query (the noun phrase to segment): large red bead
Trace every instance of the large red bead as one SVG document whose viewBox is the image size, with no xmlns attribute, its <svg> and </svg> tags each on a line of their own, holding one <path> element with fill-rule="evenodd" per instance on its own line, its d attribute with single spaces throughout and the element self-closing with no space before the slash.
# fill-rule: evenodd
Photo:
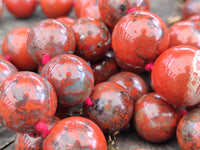
<svg viewBox="0 0 200 150">
<path fill-rule="evenodd" d="M 61 104 L 67 106 L 74 106 L 83 102 L 91 93 L 92 89 L 94 85 L 94 78 L 93 73 L 87 62 L 80 58 L 80 57 L 70 54 L 65 54 L 56 57 L 49 61 L 44 67 L 41 73 L 41 75 L 47 79 L 54 87 L 56 91 L 58 98 L 59 104 Z"/>
<path fill-rule="evenodd" d="M 137 11 L 129 14 L 120 19 L 120 20 L 116 25 L 113 31 L 112 38 L 112 46 L 117 58 L 130 67 L 131 67 L 138 72 L 138 70 L 140 70 L 144 69 L 146 64 L 155 60 L 157 56 L 161 54 L 163 52 L 168 48 L 169 39 L 168 30 L 166 26 L 162 20 L 159 17 L 152 13 L 147 11 L 144 11 L 140 10 L 142 11 Z"/>
<path fill-rule="evenodd" d="M 149 10 L 150 8 L 150 1 L 148 0 L 99 0 L 99 9 L 101 17 L 105 24 L 111 29 L 113 29 L 116 24 L 121 18 L 122 17 L 126 15 L 131 8 L 135 10 Z"/>
<path fill-rule="evenodd" d="M 0 58 L 0 83 L 4 80 L 9 76 L 13 74 L 18 72 L 17 68 L 12 64 L 4 59 Z"/>
<path fill-rule="evenodd" d="M 14 28 L 10 33 L 8 33 L 4 39 L 2 46 L 2 51 L 3 55 L 11 57 L 10 58 L 12 63 L 20 70 L 28 71 L 28 70 L 32 71 L 36 69 L 37 67 L 37 66 L 33 60 L 29 55 L 27 51 L 26 44 L 28 35 L 30 31 L 30 28 L 24 27 Z"/>
<path fill-rule="evenodd" d="M 148 91 L 147 86 L 144 80 L 138 75 L 134 73 L 128 72 L 121 72 L 119 73 L 118 73 L 109 78 L 108 82 L 114 82 L 122 86 L 127 90 L 129 94 L 131 99 L 134 101 L 138 100 L 142 95 L 147 93 Z"/>
<path fill-rule="evenodd" d="M 76 43 L 75 45 L 75 40 L 73 32 L 71 29 L 65 26 L 59 22 L 55 20 L 51 19 L 47 19 L 38 23 L 33 27 L 29 33 L 27 41 L 27 49 L 29 54 L 37 64 L 41 65 L 42 63 L 42 56 L 45 54 L 49 55 L 51 58 L 58 55 L 66 53 L 73 53 L 75 49 Z"/>
<path fill-rule="evenodd" d="M 57 99 L 55 91 L 51 84 L 45 79 L 38 75 L 34 73 L 28 72 L 20 72 L 15 74 L 11 75 L 4 80 L 0 86 L 0 123 L 7 128 L 16 132 L 27 133 L 31 133 L 35 131 L 35 125 L 39 122 L 47 122 L 52 119 L 56 111 L 57 105 Z"/>
<path fill-rule="evenodd" d="M 81 18 L 77 20 L 77 21 L 73 26 L 75 38 L 76 40 L 76 54 L 81 57 L 88 61 L 95 61 L 103 57 L 110 45 L 111 38 L 110 33 L 108 29 L 105 24 L 101 20 L 93 18 Z"/>
<path fill-rule="evenodd" d="M 113 133 L 122 129 L 127 125 L 132 117 L 133 111 L 134 103 L 130 98 L 128 93 L 125 88 L 115 83 L 109 82 L 104 82 L 97 84 L 94 88 L 90 97 L 94 105 L 93 107 L 89 106 L 85 106 L 84 109 L 84 114 L 90 119 L 96 123 L 104 132 Z"/>
<path fill-rule="evenodd" d="M 46 16 L 50 18 L 54 18 L 68 15 L 68 14 L 70 11 L 72 7 L 73 0 L 40 0 L 40 4 L 43 11 Z"/>
<path fill-rule="evenodd" d="M 135 106 L 135 112 L 134 121 L 136 129 L 140 136 L 142 137 L 146 140 L 152 142 L 162 142 L 167 140 L 173 136 L 174 134 L 175 136 L 176 127 L 178 123 L 179 119 L 179 115 L 174 107 L 165 102 L 164 100 L 160 98 L 160 96 L 155 93 L 149 93 L 151 94 L 146 94 L 136 101 Z"/>
<path fill-rule="evenodd" d="M 196 150 L 200 149 L 200 141 L 199 143 L 200 135 L 200 109 L 195 109 L 187 114 L 182 118 L 178 124 L 177 129 L 177 137 L 178 143 L 182 150 Z"/>
<path fill-rule="evenodd" d="M 107 150 L 107 145 L 105 137 L 103 133 L 99 127 L 93 122 L 90 120 L 86 118 L 80 117 L 70 117 L 63 120 L 52 128 L 52 130 L 49 135 L 46 139 L 43 144 L 43 150 L 69 149 L 69 150 L 76 149 L 86 149 L 103 150 Z"/>
<path fill-rule="evenodd" d="M 183 106 L 189 106 L 194 105 L 200 102 L 200 66 L 199 68 L 200 62 L 200 52 L 197 48 L 188 46 L 177 46 L 169 49 L 159 56 L 155 62 L 152 71 L 152 75 L 151 75 L 153 86 L 155 91 L 169 103 L 173 105 L 185 107 Z"/>
<path fill-rule="evenodd" d="M 187 0 L 183 7 L 183 13 L 182 11 L 183 15 L 184 20 L 185 19 L 190 17 L 194 15 L 200 15 L 200 0 Z"/>
<path fill-rule="evenodd" d="M 199 48 L 200 48 L 200 15 L 198 16 L 196 16 L 184 21 L 179 22 L 173 25 L 169 28 L 169 32 L 170 40 L 169 47 L 171 47 L 181 45 L 186 45 L 193 46 Z"/>
<path fill-rule="evenodd" d="M 34 13 L 36 6 L 37 2 L 36 4 L 36 0 L 4 0 L 5 3 L 7 8 L 15 17 L 20 18 L 26 18 L 30 16 Z"/>
</svg>

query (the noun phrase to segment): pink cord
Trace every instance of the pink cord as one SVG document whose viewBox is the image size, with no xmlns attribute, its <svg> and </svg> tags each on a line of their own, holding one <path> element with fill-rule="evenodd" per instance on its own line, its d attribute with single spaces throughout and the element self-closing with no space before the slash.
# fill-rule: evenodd
<svg viewBox="0 0 200 150">
<path fill-rule="evenodd" d="M 4 57 L 7 61 L 11 62 L 11 59 L 10 55 L 7 55 Z"/>
<path fill-rule="evenodd" d="M 135 12 L 137 10 L 134 8 L 130 8 L 129 10 L 128 8 L 128 13 Z"/>
<path fill-rule="evenodd" d="M 51 59 L 49 55 L 50 54 L 45 54 L 43 55 L 42 56 L 42 64 L 43 66 L 47 64 L 50 60 Z"/>
<path fill-rule="evenodd" d="M 187 111 L 183 109 L 180 109 L 180 112 L 181 116 L 185 116 L 187 113 Z"/>
<path fill-rule="evenodd" d="M 38 122 L 35 127 L 36 131 L 42 134 L 43 135 L 48 136 L 49 132 L 50 132 L 46 123 L 42 122 Z"/>
<path fill-rule="evenodd" d="M 145 67 L 146 72 L 147 71 L 151 71 L 153 68 L 153 62 L 150 63 L 148 63 Z"/>
<path fill-rule="evenodd" d="M 84 104 L 92 107 L 94 106 L 94 104 L 89 96 L 84 102 Z"/>
<path fill-rule="evenodd" d="M 74 0 L 72 3 L 72 7 L 75 7 L 76 3 Z"/>
</svg>

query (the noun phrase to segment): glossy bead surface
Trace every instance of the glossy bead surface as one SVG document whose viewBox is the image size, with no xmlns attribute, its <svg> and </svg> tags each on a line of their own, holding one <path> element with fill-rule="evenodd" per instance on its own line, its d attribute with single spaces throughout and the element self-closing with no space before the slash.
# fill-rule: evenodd
<svg viewBox="0 0 200 150">
<path fill-rule="evenodd" d="M 99 127 L 93 122 L 90 120 L 86 118 L 80 117 L 68 117 L 70 118 L 66 118 L 59 123 L 55 126 L 53 127 L 51 132 L 46 139 L 43 144 L 43 150 L 70 149 L 84 149 L 107 150 L 107 146 L 105 137 L 103 133 Z"/>
<path fill-rule="evenodd" d="M 140 70 L 144 69 L 146 64 L 155 60 L 157 56 L 161 54 L 163 52 L 168 48 L 169 40 L 168 30 L 166 26 L 162 20 L 159 17 L 152 13 L 147 11 L 138 11 L 128 14 L 122 18 L 120 20 L 116 25 L 113 31 L 112 36 L 112 43 L 113 49 L 117 57 L 125 64 L 126 64 L 134 69 L 138 70 L 138 67 Z"/>
<path fill-rule="evenodd" d="M 186 45 L 193 46 L 199 48 L 200 48 L 200 15 L 198 19 L 196 18 L 198 17 L 197 15 L 195 20 L 195 18 L 191 18 L 187 20 L 179 22 L 173 25 L 169 28 L 169 32 L 170 40 L 169 47 L 171 47 L 181 45 Z"/>
<path fill-rule="evenodd" d="M 4 80 L 9 76 L 13 74 L 18 72 L 17 68 L 12 64 L 6 60 L 1 58 L 0 59 L 0 83 Z"/>
<path fill-rule="evenodd" d="M 59 22 L 60 22 L 65 25 L 65 26 L 70 27 L 75 23 L 75 19 L 68 17 L 60 17 L 55 20 Z"/>
<path fill-rule="evenodd" d="M 54 18 L 68 15 L 68 14 L 70 11 L 72 7 L 73 0 L 40 0 L 40 4 L 43 11 L 46 16 L 50 18 Z"/>
<path fill-rule="evenodd" d="M 136 11 L 137 10 L 149 10 L 150 8 L 150 1 L 148 0 L 99 0 L 99 9 L 101 17 L 105 24 L 111 29 L 113 29 L 116 24 L 121 18 L 127 14 L 129 9 L 132 8 Z"/>
<path fill-rule="evenodd" d="M 28 70 L 32 71 L 36 69 L 37 66 L 33 60 L 29 55 L 27 51 L 26 44 L 27 38 L 30 31 L 30 28 L 26 27 L 21 27 L 13 29 L 10 33 L 8 33 L 4 39 L 2 46 L 2 52 L 4 56 L 9 56 L 11 60 L 12 63 L 20 70 L 28 71 Z"/>
<path fill-rule="evenodd" d="M 77 21 L 73 26 L 75 38 L 76 40 L 76 54 L 81 57 L 88 61 L 96 61 L 104 56 L 110 45 L 110 42 L 111 38 L 110 33 L 106 26 L 101 20 L 93 18 L 81 18 L 77 20 Z"/>
<path fill-rule="evenodd" d="M 197 48 L 188 46 L 177 46 L 169 49 L 159 56 L 156 60 L 153 67 L 151 76 L 153 85 L 155 91 L 169 103 L 176 106 L 182 106 L 180 107 L 190 106 L 194 105 L 200 102 L 200 69 L 199 65 L 200 53 Z"/>
<path fill-rule="evenodd" d="M 37 64 L 41 65 L 42 63 L 42 57 L 44 54 L 48 54 L 51 58 L 58 55 L 66 53 L 73 53 L 75 49 L 75 40 L 73 32 L 71 30 L 55 20 L 51 19 L 47 19 L 38 23 L 33 27 L 29 33 L 27 41 L 27 49 L 29 54 Z"/>
<path fill-rule="evenodd" d="M 80 58 L 80 57 L 70 54 L 65 54 L 56 57 L 49 61 L 44 67 L 41 73 L 41 75 L 47 79 L 54 87 L 56 91 L 58 98 L 59 103 L 65 106 L 74 106 L 83 102 L 91 93 L 92 89 L 94 85 L 94 77 L 91 69 L 87 63 L 87 62 Z"/>
<path fill-rule="evenodd" d="M 135 114 L 134 121 L 136 129 L 140 136 L 144 138 L 146 140 L 150 142 L 162 142 L 167 140 L 172 137 L 175 133 L 177 124 L 178 124 L 179 118 L 178 114 L 175 108 L 167 103 L 162 99 L 161 100 L 160 96 L 155 93 L 150 93 L 142 96 L 141 98 L 136 101 L 135 106 Z"/>
<path fill-rule="evenodd" d="M 119 68 L 116 63 L 114 57 L 114 53 L 112 52 L 106 52 L 105 57 L 104 55 L 103 59 L 99 60 L 99 61 L 92 64 L 91 67 L 94 74 L 95 84 L 97 84 L 101 82 L 107 81 L 109 78 L 110 77 L 116 73 L 119 72 Z"/>
<path fill-rule="evenodd" d="M 84 112 L 85 116 L 86 116 L 97 124 L 104 132 L 109 133 L 114 133 L 124 128 L 129 122 L 132 117 L 133 111 L 134 102 L 130 99 L 128 92 L 121 86 L 115 83 L 107 82 L 103 82 L 96 85 L 95 86 L 90 96 L 92 101 L 95 105 L 93 107 L 89 106 L 85 106 L 84 108 Z"/>
<path fill-rule="evenodd" d="M 108 82 L 113 82 L 118 84 L 122 86 L 127 90 L 129 94 L 131 99 L 134 101 L 138 100 L 142 95 L 147 93 L 148 92 L 146 83 L 145 82 L 140 76 L 134 73 L 128 72 L 122 72 L 118 73 L 109 78 Z"/>
<path fill-rule="evenodd" d="M 194 15 L 200 15 L 200 0 L 187 0 L 184 5 L 183 8 L 183 13 L 182 11 L 183 15 L 184 20 L 185 19 L 190 17 Z"/>
<path fill-rule="evenodd" d="M 26 18 L 30 16 L 34 13 L 36 6 L 36 0 L 4 0 L 5 3 L 7 8 L 15 17 L 20 18 Z"/>
<path fill-rule="evenodd" d="M 0 123 L 7 128 L 16 132 L 27 133 L 31 133 L 35 131 L 34 127 L 39 121 L 44 122 L 48 122 L 54 115 L 56 111 L 57 103 L 57 99 L 55 91 L 50 83 L 45 79 L 38 75 L 34 73 L 28 72 L 19 72 L 8 77 L 3 81 L 0 87 L 0 105 L 4 107 L 0 107 Z"/>
<path fill-rule="evenodd" d="M 178 124 L 177 129 L 177 137 L 178 143 L 182 150 L 195 150 L 200 149 L 200 145 L 199 141 L 200 137 L 200 109 L 196 109 L 192 111 L 187 113 L 180 121 Z"/>
</svg>

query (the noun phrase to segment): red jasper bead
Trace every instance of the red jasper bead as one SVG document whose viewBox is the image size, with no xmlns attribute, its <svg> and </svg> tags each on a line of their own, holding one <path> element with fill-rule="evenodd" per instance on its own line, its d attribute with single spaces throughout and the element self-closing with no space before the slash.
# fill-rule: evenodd
<svg viewBox="0 0 200 150">
<path fill-rule="evenodd" d="M 115 83 L 109 82 L 104 82 L 97 84 L 94 88 L 90 97 L 94 105 L 93 107 L 85 105 L 84 109 L 84 113 L 87 117 L 93 121 L 105 132 L 110 133 L 114 133 L 124 128 L 129 122 L 132 117 L 133 111 L 134 103 L 130 98 L 128 93 L 125 88 Z"/>
<path fill-rule="evenodd" d="M 27 49 L 29 54 L 37 64 L 41 65 L 42 63 L 42 56 L 45 54 L 49 55 L 51 58 L 58 55 L 66 53 L 73 53 L 75 49 L 75 40 L 74 36 L 73 31 L 70 30 L 70 28 L 66 27 L 59 22 L 55 20 L 51 19 L 47 19 L 38 23 L 33 27 L 29 33 L 27 41 Z"/>
<path fill-rule="evenodd" d="M 47 79 L 54 87 L 57 93 L 59 104 L 61 104 L 64 106 L 74 106 L 79 104 L 83 102 L 91 93 L 92 89 L 94 85 L 94 77 L 91 69 L 89 66 L 86 61 L 85 61 L 79 57 L 71 54 L 65 54 L 56 57 L 49 61 L 44 67 L 41 73 L 41 75 Z"/>
<path fill-rule="evenodd" d="M 5 3 L 7 8 L 10 12 L 11 13 L 16 17 L 19 18 L 25 18 L 29 17 L 34 13 L 36 6 L 37 2 L 36 4 L 36 0 L 4 0 Z"/>
<path fill-rule="evenodd" d="M 38 75 L 34 73 L 28 72 L 19 72 L 8 77 L 1 83 L 0 88 L 0 105 L 4 107 L 0 107 L 0 123 L 7 128 L 16 132 L 27 133 L 31 133 L 35 131 L 35 125 L 39 122 L 48 122 L 54 115 L 56 111 L 57 103 L 57 99 L 55 91 L 50 83 L 45 79 Z"/>
<path fill-rule="evenodd" d="M 150 1 L 148 0 L 99 0 L 99 9 L 101 17 L 105 24 L 111 29 L 113 29 L 117 22 L 124 16 L 128 13 L 129 9 L 133 8 L 135 11 L 140 10 L 149 10 L 150 8 Z"/>
<path fill-rule="evenodd" d="M 75 23 L 75 19 L 68 17 L 60 17 L 55 20 L 59 22 L 60 22 L 65 25 L 65 26 L 70 27 Z"/>
<path fill-rule="evenodd" d="M 200 54 L 197 48 L 188 46 L 177 46 L 169 49 L 159 56 L 155 62 L 153 68 L 151 77 L 152 79 L 153 86 L 155 91 L 169 103 L 176 106 L 181 106 L 181 107 L 194 105 L 200 102 L 200 88 L 199 90 L 200 84 L 200 69 L 199 65 L 200 61 Z"/>
<path fill-rule="evenodd" d="M 76 54 L 86 60 L 91 61 L 95 61 L 103 57 L 110 45 L 110 42 L 111 38 L 110 33 L 106 26 L 101 20 L 93 18 L 81 18 L 77 20 L 77 21 L 73 26 L 76 42 Z"/>
<path fill-rule="evenodd" d="M 149 142 L 162 142 L 167 140 L 172 137 L 175 133 L 176 127 L 178 123 L 179 119 L 179 115 L 174 107 L 165 102 L 164 100 L 160 98 L 160 96 L 155 93 L 150 93 L 144 95 L 139 99 L 136 101 L 135 106 L 135 112 L 134 121 L 136 129 L 139 135 Z"/>
<path fill-rule="evenodd" d="M 29 55 L 27 51 L 26 44 L 27 38 L 30 31 L 30 28 L 24 27 L 14 28 L 10 33 L 8 33 L 4 39 L 2 46 L 2 51 L 3 55 L 8 56 L 10 57 L 11 61 L 19 70 L 23 70 L 27 71 L 29 70 L 31 71 L 37 68 L 37 66 L 33 60 Z"/>
<path fill-rule="evenodd" d="M 146 64 L 155 60 L 158 55 L 159 55 L 167 49 L 169 41 L 168 30 L 166 26 L 162 20 L 157 16 L 154 14 L 150 12 L 144 11 L 140 11 L 134 12 L 127 15 L 122 18 L 116 25 L 113 31 L 112 36 L 112 43 L 113 49 L 116 55 L 123 63 L 128 65 L 128 66 L 133 68 L 137 73 L 139 67 L 139 70 L 144 70 Z"/>
<path fill-rule="evenodd" d="M 200 0 L 187 0 L 184 5 L 183 8 L 183 13 L 182 11 L 183 15 L 184 20 L 185 19 L 190 17 L 194 15 L 200 15 Z"/>
<path fill-rule="evenodd" d="M 45 15 L 50 18 L 54 18 L 62 16 L 66 16 L 70 11 L 72 7 L 73 0 L 40 0 L 40 4 Z"/>
<path fill-rule="evenodd" d="M 51 132 L 44 142 L 43 145 L 43 150 L 70 149 L 84 149 L 107 150 L 107 145 L 105 137 L 103 133 L 99 127 L 93 122 L 90 120 L 86 118 L 80 117 L 70 117 L 63 120 L 55 126 L 53 127 Z"/>
<path fill-rule="evenodd" d="M 76 0 L 75 7 L 75 13 L 78 19 L 79 18 L 81 17 L 80 13 L 81 15 L 83 8 L 84 10 L 87 5 L 94 5 L 95 4 L 97 0 Z"/>
<path fill-rule="evenodd" d="M 200 109 L 195 109 L 187 114 L 182 118 L 178 124 L 177 129 L 177 137 L 178 143 L 182 150 L 195 150 L 200 149 L 200 145 L 199 141 L 200 137 Z"/>
<path fill-rule="evenodd" d="M 118 73 L 109 78 L 108 82 L 114 82 L 122 86 L 127 90 L 129 94 L 131 99 L 134 101 L 138 100 L 142 95 L 147 93 L 148 91 L 147 86 L 144 80 L 138 75 L 134 73 L 128 72 L 121 72 L 119 73 Z"/>
<path fill-rule="evenodd" d="M 43 138 L 40 136 L 36 134 L 31 134 L 21 133 L 17 133 L 15 139 L 15 150 L 29 149 L 30 150 L 37 150 L 42 149 L 43 142 Z"/>
<path fill-rule="evenodd" d="M 0 18 L 1 18 L 3 11 L 3 0 L 0 0 Z"/>
<path fill-rule="evenodd" d="M 188 45 L 193 46 L 199 48 L 200 48 L 200 15 L 199 16 L 193 17 L 187 20 L 179 22 L 173 25 L 169 28 L 169 32 L 170 40 L 169 47 L 171 47 L 181 45 Z"/>
<path fill-rule="evenodd" d="M 116 73 L 119 72 L 119 68 L 116 63 L 114 58 L 114 54 L 115 53 L 107 51 L 103 59 L 98 61 L 98 62 L 92 64 L 91 67 L 94 74 L 95 84 L 106 81 L 110 78 L 108 77 L 110 77 Z"/>
<path fill-rule="evenodd" d="M 0 58 L 0 83 L 4 80 L 9 76 L 13 74 L 18 72 L 18 71 L 14 65 L 4 59 Z"/>
</svg>

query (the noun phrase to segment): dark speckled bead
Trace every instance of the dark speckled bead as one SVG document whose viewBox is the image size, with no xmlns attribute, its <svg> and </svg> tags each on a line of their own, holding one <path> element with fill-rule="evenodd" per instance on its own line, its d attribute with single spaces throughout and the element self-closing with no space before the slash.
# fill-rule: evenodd
<svg viewBox="0 0 200 150">
<path fill-rule="evenodd" d="M 108 29 L 104 23 L 100 19 L 90 18 L 81 18 L 79 19 L 78 19 L 72 27 L 73 27 L 76 41 L 76 49 L 75 53 L 79 56 L 83 58 L 88 61 L 96 61 L 104 56 L 104 55 L 107 51 L 110 45 L 111 38 L 110 33 Z"/>
<path fill-rule="evenodd" d="M 128 92 L 132 100 L 135 101 L 142 96 L 142 95 L 147 93 L 148 92 L 147 89 L 147 85 L 146 85 L 144 80 L 138 75 L 134 73 L 128 72 L 121 72 L 119 73 L 118 73 L 114 75 L 111 78 L 110 77 L 108 81 L 110 82 L 114 82 L 124 87 Z"/>
<path fill-rule="evenodd" d="M 194 110 L 190 112 L 189 112 L 182 118 L 178 124 L 177 129 L 177 139 L 179 144 L 182 149 L 183 150 L 199 150 L 200 148 L 200 141 L 199 143 L 200 135 L 200 110 L 199 108 Z"/>
<path fill-rule="evenodd" d="M 86 106 L 84 108 L 84 112 L 85 116 L 86 116 L 93 121 L 105 132 L 109 133 L 113 133 L 122 129 L 127 125 L 132 117 L 133 111 L 134 102 L 130 99 L 128 92 L 121 86 L 115 83 L 109 82 L 103 82 L 98 84 L 94 87 L 94 88 L 90 97 L 94 103 L 94 107 Z"/>
<path fill-rule="evenodd" d="M 150 142 L 156 142 L 156 143 L 165 141 L 172 137 L 175 133 L 176 127 L 180 118 L 178 111 L 172 106 L 167 103 L 162 99 L 161 100 L 160 96 L 155 93 L 150 93 L 144 95 L 139 99 L 136 101 L 135 106 L 135 112 L 134 121 L 136 129 L 140 136 L 144 138 L 146 140 Z"/>
<path fill-rule="evenodd" d="M 92 89 L 94 85 L 94 78 L 93 73 L 86 61 L 79 57 L 75 55 L 69 54 L 65 54 L 56 57 L 49 61 L 44 67 L 41 73 L 41 75 L 47 79 L 54 87 L 56 91 L 58 98 L 59 105 L 60 104 L 66 106 L 74 106 L 79 104 L 83 102 L 91 93 Z"/>
<path fill-rule="evenodd" d="M 150 1 L 148 0 L 99 0 L 99 9 L 101 17 L 105 24 L 111 29 L 113 29 L 115 25 L 120 19 L 122 17 L 127 14 L 129 9 L 132 8 L 135 10 L 149 10 L 150 6 Z"/>
<path fill-rule="evenodd" d="M 97 84 L 108 80 L 109 78 L 110 77 L 116 73 L 119 72 L 119 67 L 118 67 L 114 58 L 114 52 L 112 52 L 108 51 L 103 58 L 103 59 L 100 60 L 94 63 L 92 63 L 91 67 L 93 71 L 95 80 L 95 84 Z"/>
<path fill-rule="evenodd" d="M 55 20 L 51 19 L 47 19 L 38 23 L 33 27 L 29 33 L 27 40 L 27 48 L 28 52 L 33 59 L 38 65 L 42 65 L 42 57 L 44 54 L 48 54 L 50 58 L 51 58 L 58 55 L 68 53 L 74 53 L 76 44 L 75 43 L 75 38 L 73 33 L 72 30 L 61 23 Z"/>
</svg>

